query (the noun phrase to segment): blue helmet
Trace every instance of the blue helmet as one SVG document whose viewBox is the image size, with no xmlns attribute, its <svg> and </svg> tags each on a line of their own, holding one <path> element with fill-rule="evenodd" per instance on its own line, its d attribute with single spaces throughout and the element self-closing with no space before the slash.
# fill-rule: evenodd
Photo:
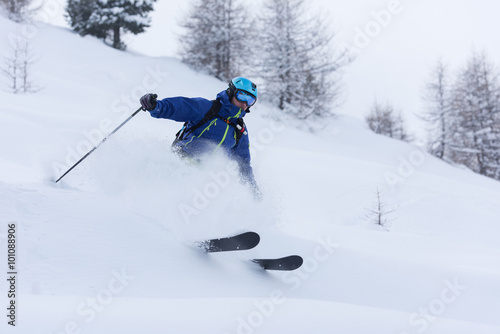
<svg viewBox="0 0 500 334">
<path fill-rule="evenodd" d="M 245 101 L 249 107 L 256 103 L 258 91 L 257 93 L 257 85 L 250 81 L 250 80 L 243 77 L 236 77 L 229 82 L 229 86 L 227 90 L 227 93 L 230 99 L 235 95 L 240 101 L 240 96 L 245 98 Z M 245 92 L 242 94 L 237 94 L 241 92 Z M 248 94 L 249 96 L 245 96 Z"/>
</svg>

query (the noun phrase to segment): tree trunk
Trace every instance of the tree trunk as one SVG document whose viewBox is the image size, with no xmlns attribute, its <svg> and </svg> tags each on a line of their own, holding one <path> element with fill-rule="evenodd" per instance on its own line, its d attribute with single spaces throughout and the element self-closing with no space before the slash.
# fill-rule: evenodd
<svg viewBox="0 0 500 334">
<path fill-rule="evenodd" d="M 116 49 L 122 49 L 120 38 L 120 27 L 119 25 L 115 25 L 113 29 L 113 43 L 112 47 Z"/>
</svg>

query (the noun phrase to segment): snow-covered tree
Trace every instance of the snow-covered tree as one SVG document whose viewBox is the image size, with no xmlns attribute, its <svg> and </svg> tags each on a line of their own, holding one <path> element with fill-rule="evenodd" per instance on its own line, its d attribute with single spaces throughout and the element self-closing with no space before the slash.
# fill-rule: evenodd
<svg viewBox="0 0 500 334">
<path fill-rule="evenodd" d="M 11 54 L 3 57 L 3 62 L 0 68 L 2 74 L 7 80 L 7 86 L 9 91 L 15 94 L 19 92 L 20 88 L 19 87 L 19 74 L 20 70 L 19 57 L 20 51 L 16 48 L 14 48 Z"/>
<path fill-rule="evenodd" d="M 440 59 L 432 71 L 431 76 L 425 87 L 423 98 L 428 106 L 423 117 L 428 126 L 428 149 L 431 154 L 441 159 L 444 159 L 449 150 L 452 134 L 452 118 L 450 104 L 450 90 L 449 75 L 446 67 Z"/>
<path fill-rule="evenodd" d="M 27 39 L 22 37 L 17 36 L 11 40 L 12 43 L 10 53 L 5 55 L 3 58 L 3 62 L 0 67 L 0 71 L 7 80 L 7 90 L 12 93 L 16 94 L 21 93 L 34 93 L 41 89 L 33 83 L 31 79 L 31 68 L 34 61 L 34 57 L 32 53 Z"/>
<path fill-rule="evenodd" d="M 108 33 L 103 29 L 102 29 L 97 25 L 93 24 L 93 22 L 90 22 L 90 18 L 93 12 L 98 10 L 96 0 L 68 0 L 66 8 L 66 13 L 65 15 L 68 22 L 74 31 L 78 32 L 81 36 L 89 35 L 104 39 Z"/>
<path fill-rule="evenodd" d="M 396 112 L 391 104 L 389 103 L 382 104 L 377 101 L 375 101 L 369 114 L 365 118 L 365 120 L 371 130 L 378 134 L 381 134 L 396 139 L 406 141 L 411 141 L 411 136 L 407 132 L 405 128 L 404 120 L 400 112 Z"/>
<path fill-rule="evenodd" d="M 452 104 L 454 120 L 454 133 L 452 147 L 452 159 L 457 162 L 462 163 L 478 173 L 500 180 L 500 89 L 499 74 L 485 54 L 473 53 L 466 66 L 458 75 L 456 82 L 453 88 L 453 99 Z"/>
<path fill-rule="evenodd" d="M 308 13 L 306 1 L 302 0 L 270 0 L 265 2 L 264 7 L 260 15 L 259 39 L 253 43 L 258 55 L 256 67 L 265 84 L 263 90 L 266 99 L 270 101 L 281 110 L 300 119 L 305 119 L 315 115 L 321 117 L 332 113 L 332 109 L 338 102 L 340 84 L 338 70 L 346 61 L 345 54 L 335 53 L 332 47 L 333 34 L 327 25 L 325 20 L 319 16 Z"/>
<path fill-rule="evenodd" d="M 149 27 L 150 19 L 148 15 L 153 9 L 153 3 L 157 0 L 68 0 L 66 10 L 68 22 L 72 28 L 82 36 L 91 35 L 104 40 L 106 44 L 110 45 L 114 48 L 124 50 L 126 46 L 122 39 L 123 34 L 129 32 L 134 34 L 138 34 L 144 32 L 145 28 Z"/>
<path fill-rule="evenodd" d="M 28 8 L 31 4 L 33 0 L 0 0 L 0 4 L 5 10 L 9 19 L 14 21 L 19 22 L 23 21 L 28 10 Z"/>
<path fill-rule="evenodd" d="M 187 17 L 181 22 L 181 26 L 185 29 L 185 33 L 181 36 L 181 55 L 182 61 L 194 69 L 216 77 L 227 82 L 232 78 L 239 75 L 248 68 L 244 66 L 249 63 L 251 58 L 251 52 L 255 42 L 253 36 L 252 21 L 248 12 L 239 0 L 198 0 L 193 6 Z"/>
</svg>

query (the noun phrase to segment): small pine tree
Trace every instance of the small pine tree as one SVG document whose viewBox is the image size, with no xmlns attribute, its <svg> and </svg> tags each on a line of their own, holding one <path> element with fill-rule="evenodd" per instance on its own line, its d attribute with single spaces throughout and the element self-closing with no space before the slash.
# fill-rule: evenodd
<svg viewBox="0 0 500 334">
<path fill-rule="evenodd" d="M 377 188 L 375 194 L 375 199 L 370 209 L 367 209 L 368 212 L 367 217 L 370 222 L 375 224 L 387 230 L 388 230 L 393 220 L 388 217 L 393 213 L 396 212 L 397 208 L 388 209 L 388 205 L 383 199 L 383 192 Z"/>
<path fill-rule="evenodd" d="M 20 70 L 19 57 L 20 52 L 17 47 L 13 49 L 11 54 L 3 57 L 3 63 L 0 69 L 2 74 L 6 77 L 8 82 L 7 86 L 9 91 L 15 94 L 19 93 L 20 89 L 19 84 L 19 74 Z"/>
<path fill-rule="evenodd" d="M 134 34 L 138 34 L 144 32 L 145 28 L 149 27 L 150 19 L 148 15 L 153 9 L 153 3 L 157 0 L 140 0 L 136 1 L 128 0 L 68 0 L 66 11 L 66 16 L 71 28 L 83 36 L 91 35 L 101 39 L 107 44 L 117 49 L 124 50 L 126 46 L 122 39 L 123 34 L 129 32 Z"/>
<path fill-rule="evenodd" d="M 369 114 L 365 118 L 365 120 L 371 130 L 378 134 L 384 135 L 392 138 L 409 142 L 411 140 L 411 136 L 407 133 L 401 113 L 396 113 L 392 105 L 388 103 L 382 104 L 377 101 L 375 101 Z"/>
<path fill-rule="evenodd" d="M 0 69 L 1 73 L 7 78 L 8 84 L 8 91 L 15 94 L 22 93 L 34 93 L 41 89 L 32 83 L 31 76 L 31 67 L 33 63 L 33 55 L 30 49 L 29 44 L 27 39 L 18 36 L 12 40 L 13 44 L 11 48 L 11 53 L 3 58 L 3 63 Z"/>
</svg>

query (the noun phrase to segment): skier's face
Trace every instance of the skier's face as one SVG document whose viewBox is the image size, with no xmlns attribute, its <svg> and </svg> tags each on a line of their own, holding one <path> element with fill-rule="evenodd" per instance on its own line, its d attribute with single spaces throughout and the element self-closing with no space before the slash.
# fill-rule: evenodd
<svg viewBox="0 0 500 334">
<path fill-rule="evenodd" d="M 241 102 L 236 99 L 236 97 L 233 97 L 231 101 L 231 103 L 239 108 L 240 108 L 245 111 L 248 109 L 248 106 L 246 102 Z"/>
</svg>

